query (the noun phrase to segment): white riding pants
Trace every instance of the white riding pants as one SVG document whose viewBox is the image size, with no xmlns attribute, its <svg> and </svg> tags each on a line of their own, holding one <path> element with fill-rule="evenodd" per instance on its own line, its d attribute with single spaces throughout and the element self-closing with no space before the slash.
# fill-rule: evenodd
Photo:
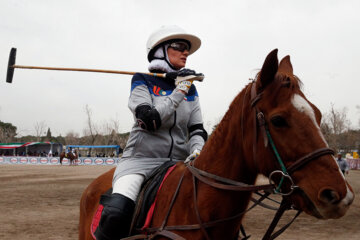
<svg viewBox="0 0 360 240">
<path fill-rule="evenodd" d="M 141 186 L 145 178 L 143 175 L 139 174 L 128 174 L 130 175 L 125 175 L 116 180 L 113 185 L 113 192 L 111 193 L 118 193 L 123 195 L 131 199 L 135 202 L 136 202 L 139 193 L 141 189 Z"/>
</svg>

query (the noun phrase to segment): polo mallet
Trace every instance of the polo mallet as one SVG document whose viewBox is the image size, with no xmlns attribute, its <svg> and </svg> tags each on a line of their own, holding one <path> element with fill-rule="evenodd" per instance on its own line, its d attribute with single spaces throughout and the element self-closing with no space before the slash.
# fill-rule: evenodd
<svg viewBox="0 0 360 240">
<path fill-rule="evenodd" d="M 50 67 L 28 66 L 19 65 L 15 65 L 16 59 L 16 48 L 12 48 L 10 52 L 7 71 L 6 82 L 8 83 L 12 83 L 15 68 L 30 69 L 49 70 L 70 71 L 94 72 L 103 73 L 123 74 L 128 75 L 133 75 L 138 72 L 121 71 L 113 70 L 92 69 L 76 68 L 68 68 Z M 166 73 L 142 73 L 149 75 L 164 78 L 168 77 Z M 187 80 L 191 81 L 195 81 L 193 80 L 201 81 L 204 79 L 204 75 L 194 75 L 194 77 L 190 79 Z"/>
</svg>

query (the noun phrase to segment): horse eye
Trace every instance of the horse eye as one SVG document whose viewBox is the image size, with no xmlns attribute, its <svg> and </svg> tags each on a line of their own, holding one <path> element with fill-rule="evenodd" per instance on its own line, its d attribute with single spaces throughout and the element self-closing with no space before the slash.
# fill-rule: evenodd
<svg viewBox="0 0 360 240">
<path fill-rule="evenodd" d="M 276 127 L 283 127 L 288 126 L 288 125 L 286 121 L 283 117 L 279 116 L 275 116 L 271 118 L 271 123 Z"/>
</svg>

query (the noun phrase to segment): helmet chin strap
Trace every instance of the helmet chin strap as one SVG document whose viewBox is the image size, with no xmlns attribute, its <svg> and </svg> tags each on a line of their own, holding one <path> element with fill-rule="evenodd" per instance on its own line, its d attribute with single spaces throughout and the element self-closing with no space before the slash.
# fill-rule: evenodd
<svg viewBox="0 0 360 240">
<path fill-rule="evenodd" d="M 170 62 L 168 58 L 167 51 L 168 46 L 169 48 L 169 44 L 166 44 L 158 48 L 154 54 L 154 58 L 153 59 L 150 63 L 149 67 L 149 71 L 155 70 L 159 70 L 163 71 L 167 73 L 169 72 L 173 72 L 178 71 Z"/>
<path fill-rule="evenodd" d="M 165 59 L 164 59 L 170 67 L 171 68 L 175 71 L 179 70 L 177 69 L 171 64 L 169 59 L 168 57 L 167 50 L 169 46 L 169 44 L 167 44 L 162 47 L 163 48 L 163 52 L 165 56 Z"/>
</svg>

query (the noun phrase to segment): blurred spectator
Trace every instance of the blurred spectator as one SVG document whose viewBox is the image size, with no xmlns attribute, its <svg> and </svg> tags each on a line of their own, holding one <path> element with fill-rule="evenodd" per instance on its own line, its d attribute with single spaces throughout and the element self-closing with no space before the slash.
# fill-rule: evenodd
<svg viewBox="0 0 360 240">
<path fill-rule="evenodd" d="M 344 176 L 346 175 L 344 174 L 348 174 L 349 170 L 349 166 L 347 162 L 344 158 L 343 159 L 341 154 L 338 154 L 337 163 Z"/>
</svg>

